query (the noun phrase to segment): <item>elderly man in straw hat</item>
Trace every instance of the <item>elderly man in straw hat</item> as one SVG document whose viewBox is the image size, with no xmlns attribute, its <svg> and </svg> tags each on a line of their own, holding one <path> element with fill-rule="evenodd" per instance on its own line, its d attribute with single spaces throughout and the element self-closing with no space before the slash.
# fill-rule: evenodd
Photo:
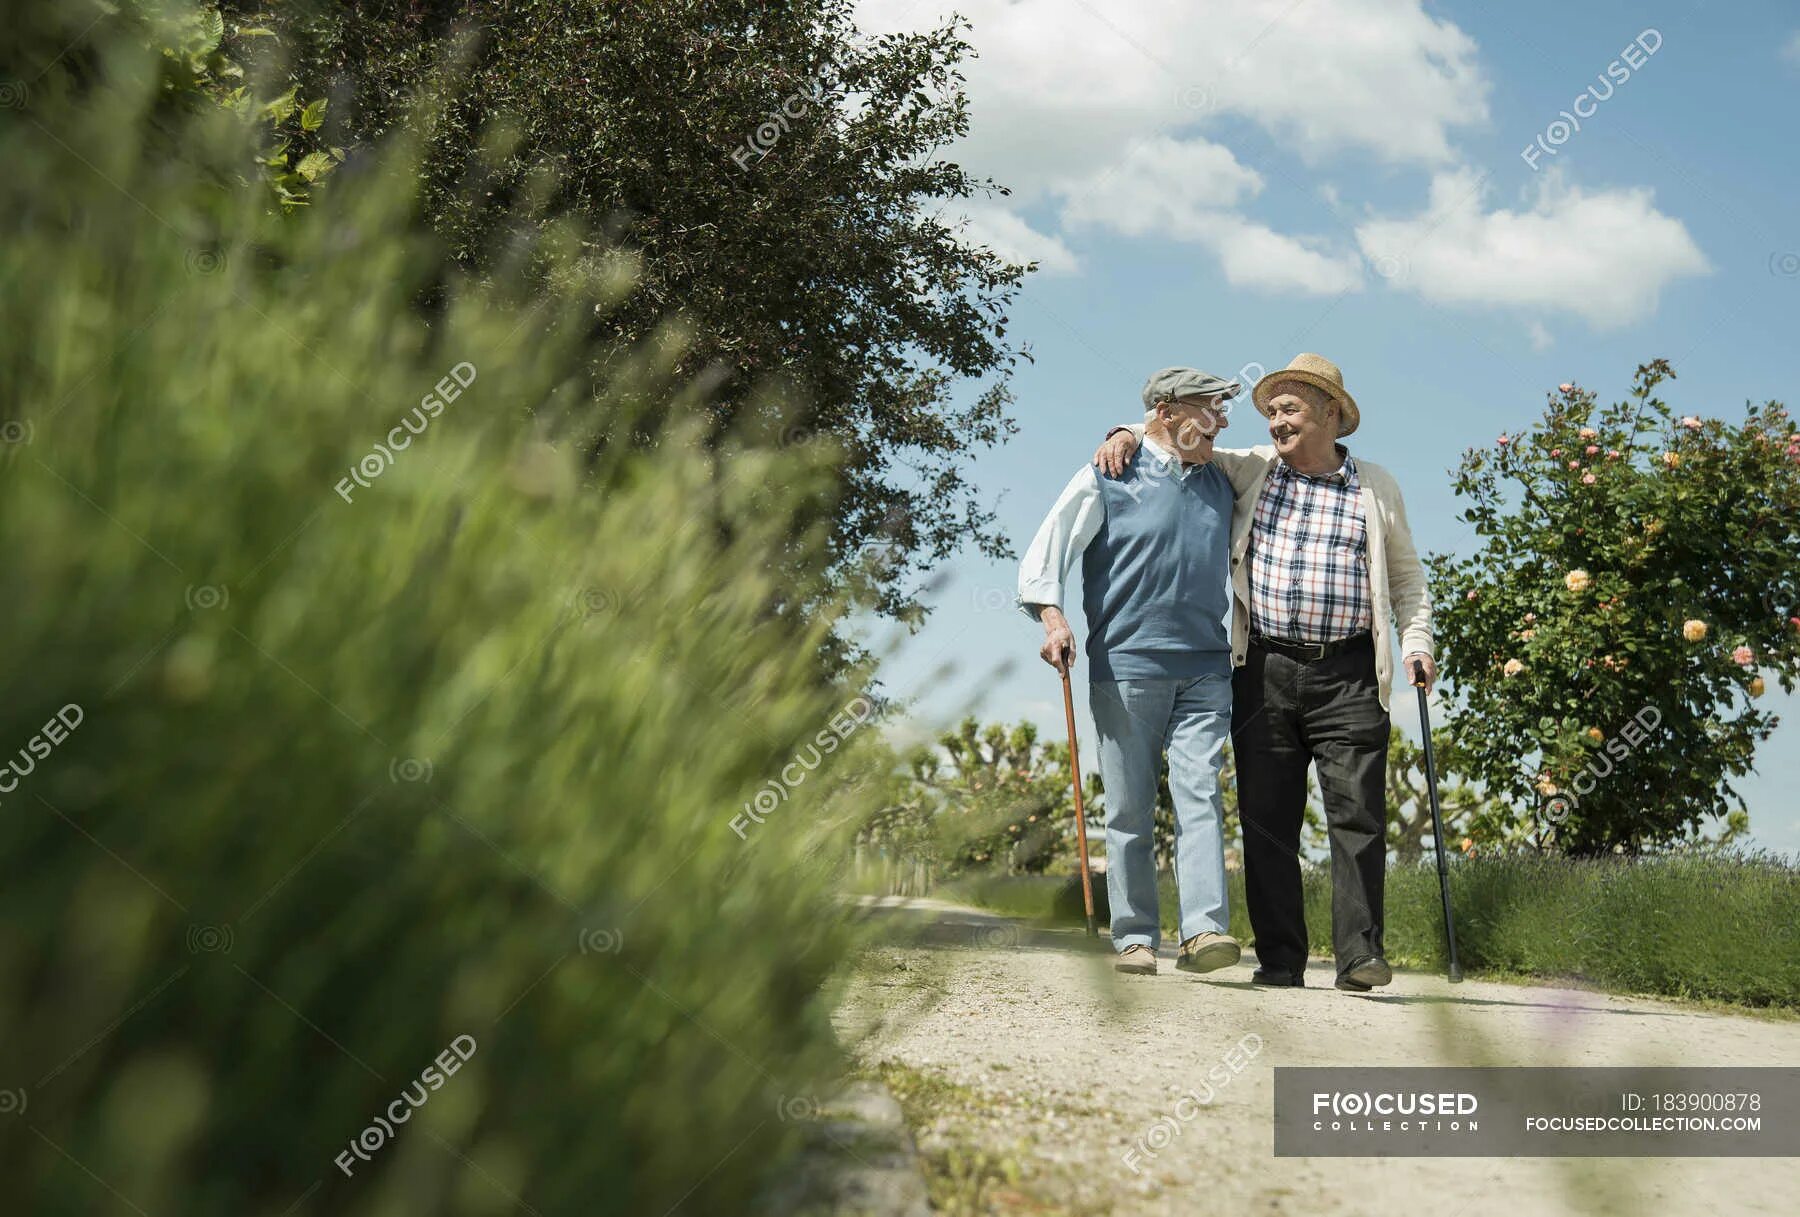
<svg viewBox="0 0 1800 1217">
<path fill-rule="evenodd" d="M 1181 941 L 1176 968 L 1202 973 L 1238 963 L 1241 946 L 1229 935 L 1219 775 L 1232 707 L 1230 643 L 1223 623 L 1229 607 L 1226 560 L 1235 492 L 1226 476 L 1211 464 L 1214 438 L 1226 424 L 1224 405 L 1242 386 L 1194 369 L 1170 367 L 1150 377 L 1142 392 L 1146 413 L 1141 446 L 1119 462 L 1117 478 L 1102 480 L 1085 464 L 1065 488 L 1024 555 L 1019 576 L 1019 603 L 1045 630 L 1040 656 L 1062 671 L 1076 661 L 1076 642 L 1063 610 L 1065 580 L 1078 557 L 1082 563 L 1092 713 L 1099 740 L 1099 763 L 1107 794 L 1107 884 L 1117 971 L 1154 975 L 1161 934 L 1152 834 L 1158 779 L 1166 751 L 1176 823 L 1175 858 Z"/>
<path fill-rule="evenodd" d="M 1232 586 L 1233 738 L 1243 827 L 1247 902 L 1260 967 L 1253 978 L 1264 985 L 1301 986 L 1308 954 L 1298 850 L 1309 762 L 1317 765 L 1329 832 L 1333 883 L 1332 918 L 1338 989 L 1363 992 L 1392 980 L 1383 945 L 1385 790 L 1394 621 L 1406 673 L 1420 672 L 1428 689 L 1435 680 L 1431 604 L 1398 486 L 1386 469 L 1351 455 L 1340 441 L 1357 430 L 1361 414 L 1336 365 L 1316 354 L 1303 354 L 1256 383 L 1251 399 L 1268 421 L 1272 445 L 1214 454 L 1236 494 L 1230 552 Z M 1136 427 L 1111 434 L 1094 459 L 1112 477 L 1127 466 L 1139 443 Z"/>
</svg>

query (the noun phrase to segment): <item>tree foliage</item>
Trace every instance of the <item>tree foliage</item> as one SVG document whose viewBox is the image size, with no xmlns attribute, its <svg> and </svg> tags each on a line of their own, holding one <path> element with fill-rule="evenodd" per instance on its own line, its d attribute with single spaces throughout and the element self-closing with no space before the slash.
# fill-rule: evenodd
<svg viewBox="0 0 1800 1217">
<path fill-rule="evenodd" d="M 1433 731 L 1434 758 L 1439 784 L 1439 800 L 1447 851 L 1474 852 L 1481 849 L 1506 849 L 1523 842 L 1507 806 L 1490 801 L 1478 786 L 1465 780 L 1446 764 L 1455 760 L 1455 745 L 1447 728 L 1440 727 Z M 1386 770 L 1386 837 L 1388 851 L 1400 865 L 1420 861 L 1427 841 L 1434 836 L 1429 788 L 1425 773 L 1423 748 L 1406 737 L 1397 727 L 1391 727 Z"/>
<path fill-rule="evenodd" d="M 970 50 L 956 21 L 923 33 L 865 36 L 854 27 L 852 0 L 799 0 L 775 5 L 747 0 L 540 0 L 499 6 L 423 0 L 418 3 L 282 9 L 261 16 L 277 23 L 299 87 L 341 94 L 345 141 L 355 143 L 408 123 L 428 129 L 427 215 L 466 266 L 491 267 L 515 256 L 520 201 L 530 200 L 541 223 L 571 212 L 604 227 L 604 249 L 629 252 L 640 272 L 638 293 L 594 327 L 606 339 L 641 340 L 677 313 L 694 327 L 681 374 L 713 378 L 709 420 L 721 428 L 758 405 L 757 391 L 779 385 L 791 404 L 780 414 L 780 443 L 828 442 L 844 451 L 836 495 L 822 505 L 838 570 L 869 575 L 882 612 L 916 621 L 916 572 L 967 544 L 998 557 L 1008 548 L 964 467 L 968 456 L 1010 434 L 1008 376 L 1022 350 L 1007 343 L 1007 309 L 1025 270 L 968 241 L 951 223 L 962 200 L 999 189 L 940 156 L 968 127 L 959 65 Z M 648 441 L 649 431 L 601 427 L 591 442 Z M 250 20 L 261 4 L 228 3 Z"/>
<path fill-rule="evenodd" d="M 913 848 L 928 848 L 944 878 L 971 869 L 990 869 L 1009 874 L 1042 873 L 1056 863 L 1071 860 L 1075 851 L 1073 792 L 1067 744 L 1040 741 L 1034 723 L 980 725 L 972 716 L 938 738 L 935 747 L 917 750 L 910 760 L 910 792 L 900 809 L 912 822 L 928 824 L 928 830 L 912 837 Z M 1083 795 L 1090 799 L 1099 792 L 1099 782 L 1090 776 Z"/>
<path fill-rule="evenodd" d="M 1731 781 L 1746 773 L 1777 720 L 1756 702 L 1771 679 L 1791 691 L 1800 670 L 1800 434 L 1778 402 L 1749 407 L 1741 423 L 1674 413 L 1656 392 L 1675 372 L 1661 359 L 1639 367 L 1627 399 L 1604 407 L 1590 389 L 1564 384 L 1534 426 L 1464 454 L 1455 482 L 1482 545 L 1467 558 L 1436 557 L 1431 565 L 1444 667 L 1459 705 L 1449 725 L 1467 774 L 1513 805 L 1517 823 L 1535 840 L 1580 853 L 1643 849 L 1692 837 L 1708 819 L 1745 814 Z"/>
<path fill-rule="evenodd" d="M 138 23 L 144 42 L 160 54 L 159 94 L 167 111 L 158 123 L 163 130 L 179 133 L 198 106 L 217 106 L 257 127 L 252 168 L 283 211 L 311 204 L 314 185 L 327 177 L 344 159 L 345 149 L 325 143 L 323 132 L 328 104 L 325 96 L 302 97 L 297 85 L 259 97 L 242 64 L 227 51 L 228 43 L 247 48 L 259 39 L 273 39 L 275 32 L 264 26 L 228 22 L 216 5 L 190 0 L 127 0 L 121 15 Z"/>
</svg>

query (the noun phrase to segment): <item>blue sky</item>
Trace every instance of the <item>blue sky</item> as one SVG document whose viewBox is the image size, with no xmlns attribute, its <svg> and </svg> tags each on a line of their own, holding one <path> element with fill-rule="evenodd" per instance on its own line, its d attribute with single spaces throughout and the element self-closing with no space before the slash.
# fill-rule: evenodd
<svg viewBox="0 0 1800 1217">
<path fill-rule="evenodd" d="M 865 30 L 915 28 L 954 8 L 970 20 L 972 133 L 955 157 L 1014 188 L 1013 196 L 969 209 L 970 233 L 1041 265 L 1013 312 L 1013 334 L 1030 343 L 1035 360 L 1016 375 L 1018 435 L 974 467 L 1018 551 L 1108 424 L 1138 417 L 1138 391 L 1149 371 L 1179 363 L 1230 375 L 1250 363 L 1275 369 L 1302 350 L 1338 361 L 1364 413 L 1352 450 L 1386 465 L 1399 477 L 1422 550 L 1468 552 L 1474 537 L 1456 520 L 1448 473 L 1464 448 L 1530 423 L 1562 380 L 1621 397 L 1637 364 L 1666 356 L 1680 375 L 1665 395 L 1681 413 L 1737 416 L 1746 400 L 1800 402 L 1793 373 L 1800 304 L 1800 165 L 1792 151 L 1800 104 L 1800 7 L 1783 3 L 1587 5 L 1250 0 L 1119 5 L 1075 0 L 870 0 L 861 7 Z M 914 730 L 931 730 L 967 713 L 1063 730 L 1056 676 L 1034 656 L 1040 630 L 1010 607 L 1016 566 L 964 556 L 943 567 L 929 625 L 895 651 L 885 673 L 891 691 L 915 699 Z M 1744 785 L 1757 844 L 1800 852 L 1800 704 L 1773 692 L 1785 722 L 1758 753 L 1758 774 Z M 1551 126 L 1590 85 L 1603 96 L 1574 132 Z M 1225 443 L 1261 442 L 1262 420 L 1247 407 L 1234 415 Z M 1084 703 L 1079 706 L 1085 748 L 1094 755 Z M 1535 167 L 1520 154 L 1542 136 Z M 1396 718 L 1416 732 L 1410 704 Z"/>
</svg>

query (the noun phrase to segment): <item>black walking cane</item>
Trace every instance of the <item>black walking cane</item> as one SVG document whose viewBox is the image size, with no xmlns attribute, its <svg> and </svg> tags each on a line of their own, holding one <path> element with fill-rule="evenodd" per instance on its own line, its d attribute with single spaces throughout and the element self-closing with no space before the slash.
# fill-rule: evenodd
<svg viewBox="0 0 1800 1217">
<path fill-rule="evenodd" d="M 1078 755 L 1071 685 L 1065 655 L 1065 664 L 1059 667 L 1066 715 L 1078 842 L 1079 862 L 1088 936 L 1097 937 L 1097 928 L 1090 874 L 1082 788 Z"/>
<path fill-rule="evenodd" d="M 1458 984 L 1463 978 L 1458 960 L 1450 895 L 1442 816 L 1438 793 L 1425 677 L 1422 664 L 1415 662 L 1413 666 L 1413 683 L 1417 689 L 1423 741 L 1424 765 L 1431 809 L 1438 876 L 1448 948 L 1448 980 Z"/>
</svg>

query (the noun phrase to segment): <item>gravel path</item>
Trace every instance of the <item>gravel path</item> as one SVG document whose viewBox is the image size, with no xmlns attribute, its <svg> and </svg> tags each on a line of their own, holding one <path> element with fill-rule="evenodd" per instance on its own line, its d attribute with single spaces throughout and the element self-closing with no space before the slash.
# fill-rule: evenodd
<svg viewBox="0 0 1800 1217">
<path fill-rule="evenodd" d="M 1278 1159 L 1272 1156 L 1272 1067 L 1285 1064 L 1792 1065 L 1800 1061 L 1800 1023 L 1715 1013 L 1675 1004 L 1543 986 L 1471 981 L 1452 987 L 1441 977 L 1404 972 L 1375 996 L 1336 992 L 1329 963 L 1314 961 L 1305 990 L 1271 990 L 1250 985 L 1251 960 L 1202 978 L 1176 972 L 1168 949 L 1154 978 L 1116 978 L 1107 957 L 1086 953 L 1080 934 L 1025 930 L 985 914 L 915 900 L 898 907 L 898 922 L 932 921 L 918 942 L 873 951 L 840 1008 L 839 1028 L 867 1063 L 898 1062 L 950 1084 L 943 1114 L 917 1130 L 922 1150 L 975 1147 L 1018 1163 L 1020 1178 L 983 1196 L 981 1209 L 1001 1213 L 1144 1214 L 1428 1214 L 1432 1217 L 1573 1213 L 1746 1214 L 1796 1212 L 1800 1159 Z M 1254 1056 L 1193 1119 L 1172 1122 L 1180 1133 L 1148 1157 L 1147 1131 L 1190 1089 L 1206 1094 L 1209 1071 L 1259 1045 Z M 1137 1172 L 1123 1160 L 1132 1145 L 1141 1145 Z"/>
</svg>

